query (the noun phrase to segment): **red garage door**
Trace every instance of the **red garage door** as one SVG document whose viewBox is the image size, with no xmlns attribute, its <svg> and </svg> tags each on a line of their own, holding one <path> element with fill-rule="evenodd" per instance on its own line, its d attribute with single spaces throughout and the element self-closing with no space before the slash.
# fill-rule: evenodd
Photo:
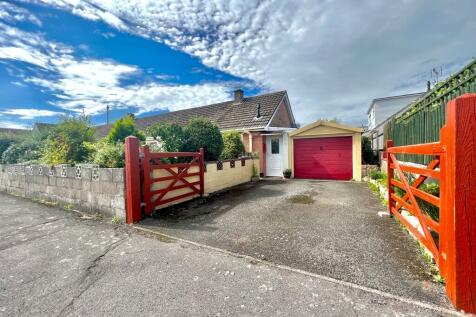
<svg viewBox="0 0 476 317">
<path fill-rule="evenodd" d="M 352 137 L 325 137 L 319 138 L 294 139 L 294 174 L 296 178 L 322 179 L 348 180 L 352 179 Z"/>
</svg>

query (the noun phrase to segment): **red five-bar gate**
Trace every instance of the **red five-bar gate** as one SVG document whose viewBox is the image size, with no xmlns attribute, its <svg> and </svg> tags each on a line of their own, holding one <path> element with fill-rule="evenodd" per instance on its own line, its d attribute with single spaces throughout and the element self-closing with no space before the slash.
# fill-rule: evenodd
<svg viewBox="0 0 476 317">
<path fill-rule="evenodd" d="M 145 146 L 139 147 L 139 140 L 132 136 L 125 139 L 126 150 L 126 220 L 128 224 L 142 220 L 142 211 L 147 215 L 151 215 L 156 208 L 161 206 L 163 207 L 186 199 L 195 196 L 203 195 L 204 191 L 204 153 L 202 148 L 199 152 L 150 152 L 149 147 Z M 177 162 L 172 163 L 166 162 L 166 159 L 172 159 Z"/>
<path fill-rule="evenodd" d="M 403 223 L 408 229 L 432 254 L 446 282 L 446 292 L 456 308 L 476 314 L 476 94 L 468 94 L 448 102 L 446 124 L 440 131 L 440 142 L 394 147 L 391 140 L 387 141 L 388 177 L 388 199 L 389 211 Z M 397 154 L 415 154 L 432 156 L 433 160 L 425 167 L 405 164 L 397 160 Z M 438 198 L 418 188 L 429 178 L 439 181 L 440 193 Z M 439 208 L 439 222 L 435 221 L 421 210 L 417 200 L 422 200 Z M 413 226 L 401 214 L 402 207 L 418 219 L 420 225 L 419 228 Z M 411 184 L 407 177 L 407 173 L 420 175 Z M 401 197 L 395 194 L 395 187 L 405 190 L 405 194 Z"/>
</svg>

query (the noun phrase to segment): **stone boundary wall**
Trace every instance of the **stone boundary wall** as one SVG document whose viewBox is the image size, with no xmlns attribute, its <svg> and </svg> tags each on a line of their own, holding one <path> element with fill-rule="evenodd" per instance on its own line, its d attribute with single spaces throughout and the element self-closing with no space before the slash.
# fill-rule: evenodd
<svg viewBox="0 0 476 317">
<path fill-rule="evenodd" d="M 117 216 L 125 219 L 125 181 L 123 168 L 99 168 L 95 166 L 85 165 L 72 167 L 67 165 L 62 165 L 51 167 L 40 165 L 20 165 L 9 164 L 0 166 L 0 191 L 21 196 L 27 198 L 41 200 L 51 203 L 55 203 L 61 206 L 89 213 L 99 213 L 109 217 Z"/>
</svg>

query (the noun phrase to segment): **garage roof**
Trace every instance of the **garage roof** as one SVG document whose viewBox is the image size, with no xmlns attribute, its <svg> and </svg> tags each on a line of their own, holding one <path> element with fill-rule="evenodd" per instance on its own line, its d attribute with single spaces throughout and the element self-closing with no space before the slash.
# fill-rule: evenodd
<svg viewBox="0 0 476 317">
<path fill-rule="evenodd" d="M 360 133 L 364 130 L 362 128 L 358 128 L 326 121 L 320 120 L 319 120 L 315 122 L 307 125 L 299 129 L 297 129 L 290 133 L 289 136 L 293 136 L 298 135 L 306 131 L 320 126 L 324 126 L 333 128 L 350 132 L 355 133 Z"/>
</svg>

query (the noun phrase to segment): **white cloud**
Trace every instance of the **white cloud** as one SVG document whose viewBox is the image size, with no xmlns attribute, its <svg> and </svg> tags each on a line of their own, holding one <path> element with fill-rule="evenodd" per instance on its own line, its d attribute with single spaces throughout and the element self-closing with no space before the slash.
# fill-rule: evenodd
<svg viewBox="0 0 476 317">
<path fill-rule="evenodd" d="M 121 64 L 111 60 L 81 59 L 75 58 L 73 49 L 61 43 L 48 41 L 41 35 L 22 31 L 12 26 L 0 22 L 0 61 L 19 61 L 39 67 L 42 71 L 32 75 L 17 74 L 24 82 L 36 85 L 53 94 L 57 98 L 51 104 L 69 111 L 78 112 L 84 112 L 90 115 L 104 113 L 107 105 L 116 108 L 136 107 L 138 114 L 158 110 L 177 110 L 225 100 L 229 98 L 231 89 L 227 84 L 219 83 L 203 83 L 195 85 L 174 85 L 163 83 L 166 78 L 160 73 L 157 81 L 124 85 L 122 81 L 132 76 L 140 77 L 142 70 L 136 66 Z M 58 115 L 53 111 L 27 111 L 23 109 L 10 109 L 3 114 L 17 115 L 22 119 L 30 119 L 41 116 Z M 11 75 L 15 75 L 14 71 L 10 71 Z M 16 86 L 21 82 L 15 81 Z"/>
<path fill-rule="evenodd" d="M 7 115 L 19 116 L 20 119 L 33 119 L 39 117 L 48 117 L 55 116 L 63 114 L 62 112 L 50 111 L 50 110 L 28 109 L 9 109 L 7 110 L 2 112 L 2 114 Z"/>
<path fill-rule="evenodd" d="M 31 22 L 39 26 L 42 26 L 42 22 L 33 14 L 27 10 L 23 8 L 17 6 L 11 3 L 0 1 L 0 19 L 11 23 L 27 21 Z"/>
<path fill-rule="evenodd" d="M 355 124 L 365 121 L 365 112 L 371 99 L 392 94 L 425 90 L 425 75 L 414 81 L 416 75 L 428 72 L 433 67 L 443 64 L 460 65 L 476 54 L 476 41 L 472 40 L 476 32 L 475 5 L 474 0 L 463 0 L 454 5 L 443 0 L 433 1 L 429 4 L 423 1 L 347 1 L 343 2 L 309 0 L 297 1 L 270 0 L 260 1 L 211 1 L 199 0 L 195 1 L 177 0 L 149 1 L 107 0 L 77 1 L 35 0 L 65 9 L 89 19 L 103 21 L 120 30 L 126 30 L 154 39 L 198 57 L 207 65 L 235 75 L 252 79 L 270 89 L 287 89 L 297 118 L 304 123 L 320 117 L 338 117 Z"/>
</svg>

